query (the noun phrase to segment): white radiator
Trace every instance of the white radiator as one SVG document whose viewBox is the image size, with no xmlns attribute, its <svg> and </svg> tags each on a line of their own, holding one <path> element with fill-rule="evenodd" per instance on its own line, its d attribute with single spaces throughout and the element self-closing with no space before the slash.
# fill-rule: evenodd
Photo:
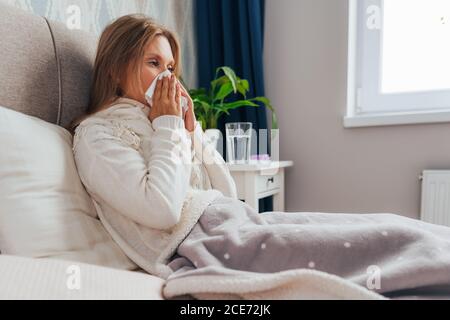
<svg viewBox="0 0 450 320">
<path fill-rule="evenodd" d="M 424 170 L 422 177 L 422 187 L 421 210 L 421 220 L 432 223 L 441 225 L 450 226 L 450 170 Z"/>
</svg>

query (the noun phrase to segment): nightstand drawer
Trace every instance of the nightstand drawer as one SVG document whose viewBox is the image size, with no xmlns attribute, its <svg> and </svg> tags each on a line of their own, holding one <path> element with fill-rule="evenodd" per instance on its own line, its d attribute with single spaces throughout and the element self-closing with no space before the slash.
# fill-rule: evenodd
<svg viewBox="0 0 450 320">
<path fill-rule="evenodd" d="M 236 185 L 238 199 L 239 198 L 247 203 L 259 213 L 259 200 L 273 195 L 273 207 L 274 211 L 284 212 L 284 185 L 285 169 L 293 165 L 293 161 L 284 161 L 258 162 L 251 161 L 250 163 L 244 164 L 234 164 L 226 163 Z"/>
<path fill-rule="evenodd" d="M 280 178 L 279 174 L 275 174 L 277 175 L 261 175 L 257 176 L 256 187 L 256 191 L 259 193 L 279 188 L 280 186 Z"/>
</svg>

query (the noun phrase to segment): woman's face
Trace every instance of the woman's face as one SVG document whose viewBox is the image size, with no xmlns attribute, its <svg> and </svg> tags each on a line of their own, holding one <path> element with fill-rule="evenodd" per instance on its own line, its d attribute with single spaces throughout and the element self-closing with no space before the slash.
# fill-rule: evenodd
<svg viewBox="0 0 450 320">
<path fill-rule="evenodd" d="M 165 36 L 156 36 L 146 47 L 141 69 L 142 70 L 141 77 L 142 88 L 140 93 L 139 88 L 135 88 L 131 85 L 126 85 L 124 89 L 126 93 L 126 97 L 136 100 L 148 106 L 148 104 L 143 93 L 145 93 L 157 75 L 166 70 L 174 71 L 175 64 L 170 44 Z M 128 75 L 128 79 L 131 79 L 132 75 Z"/>
</svg>

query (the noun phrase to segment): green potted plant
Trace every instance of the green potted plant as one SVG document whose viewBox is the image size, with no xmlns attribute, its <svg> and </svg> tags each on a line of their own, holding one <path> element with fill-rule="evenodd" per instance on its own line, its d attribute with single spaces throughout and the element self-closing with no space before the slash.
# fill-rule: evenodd
<svg viewBox="0 0 450 320">
<path fill-rule="evenodd" d="M 190 89 L 189 93 L 194 103 L 196 119 L 202 124 L 202 128 L 205 132 L 213 141 L 218 139 L 220 132 L 217 128 L 217 124 L 220 117 L 225 114 L 230 115 L 229 111 L 235 109 L 242 107 L 260 107 L 256 102 L 260 102 L 267 108 L 271 110 L 272 116 L 272 129 L 278 129 L 277 119 L 276 114 L 269 99 L 265 97 L 257 97 L 249 99 L 246 98 L 249 88 L 249 81 L 239 78 L 231 68 L 224 66 L 216 69 L 216 74 L 215 79 L 211 81 L 210 88 Z M 226 101 L 231 95 L 238 93 L 243 97 L 243 99 L 231 102 Z M 219 76 L 222 70 L 225 75 Z"/>
</svg>

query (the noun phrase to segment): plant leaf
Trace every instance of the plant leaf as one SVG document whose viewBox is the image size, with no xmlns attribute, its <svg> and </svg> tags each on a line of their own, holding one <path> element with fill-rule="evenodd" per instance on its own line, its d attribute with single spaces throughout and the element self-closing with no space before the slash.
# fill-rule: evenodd
<svg viewBox="0 0 450 320">
<path fill-rule="evenodd" d="M 197 103 L 198 104 L 202 107 L 205 113 L 207 113 L 211 107 L 211 105 L 207 102 L 197 99 L 194 99 L 193 101 L 195 105 Z"/>
<path fill-rule="evenodd" d="M 230 82 L 230 79 L 225 75 L 219 78 L 215 79 L 216 80 L 211 81 L 211 86 L 213 90 L 219 85 L 221 85 L 227 82 Z"/>
<path fill-rule="evenodd" d="M 243 79 L 242 78 L 241 82 L 244 87 L 246 91 L 249 91 L 249 82 L 247 80 Z"/>
<path fill-rule="evenodd" d="M 259 105 L 252 102 L 248 100 L 240 100 L 238 101 L 232 102 L 223 104 L 222 107 L 223 110 L 230 110 L 245 106 L 259 107 Z"/>
<path fill-rule="evenodd" d="M 249 100 L 262 102 L 263 104 L 267 106 L 271 106 L 271 103 L 269 99 L 265 97 L 256 97 Z"/>
<path fill-rule="evenodd" d="M 271 112 L 272 110 L 272 129 L 278 129 L 278 122 L 276 114 L 272 108 Z"/>
<path fill-rule="evenodd" d="M 238 92 L 237 91 L 237 84 L 238 80 L 236 75 L 234 71 L 231 68 L 224 66 L 216 69 L 216 77 L 221 70 L 225 73 L 226 77 L 228 77 L 232 84 L 234 93 Z"/>
<path fill-rule="evenodd" d="M 271 111 L 272 115 L 272 129 L 278 129 L 278 122 L 277 118 L 276 113 L 269 99 L 265 97 L 258 97 L 250 99 L 252 101 L 256 101 L 261 102 Z"/>
<path fill-rule="evenodd" d="M 207 95 L 202 95 L 204 94 L 196 96 L 191 96 L 192 99 L 195 100 L 203 101 L 208 103 L 211 104 L 210 97 Z"/>
<path fill-rule="evenodd" d="M 189 90 L 189 95 L 192 97 L 190 98 L 194 98 L 194 96 L 203 95 L 207 95 L 207 92 L 205 88 L 201 88 L 197 89 L 193 89 Z"/>
<path fill-rule="evenodd" d="M 244 98 L 246 98 L 246 94 L 249 90 L 249 84 L 247 80 L 243 79 L 239 79 L 237 85 L 237 89 Z"/>
<path fill-rule="evenodd" d="M 224 100 L 227 96 L 233 92 L 233 88 L 231 83 L 229 82 L 225 83 L 220 87 L 220 88 L 218 92 L 214 98 L 214 101 L 220 101 Z"/>
<path fill-rule="evenodd" d="M 203 115 L 199 114 L 197 115 L 196 113 L 196 119 L 197 117 L 198 121 L 200 121 L 202 125 L 202 129 L 205 130 L 207 122 L 206 121 L 205 117 Z"/>
</svg>

